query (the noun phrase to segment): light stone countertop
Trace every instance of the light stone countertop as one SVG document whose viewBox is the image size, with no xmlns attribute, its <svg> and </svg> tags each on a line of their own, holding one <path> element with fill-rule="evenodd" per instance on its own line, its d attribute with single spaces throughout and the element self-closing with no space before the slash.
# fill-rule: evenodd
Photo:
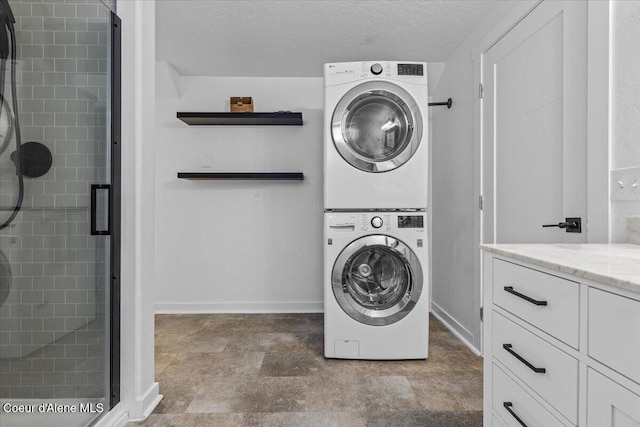
<svg viewBox="0 0 640 427">
<path fill-rule="evenodd" d="M 481 244 L 481 249 L 499 255 L 508 256 L 510 258 L 589 280 L 635 292 L 640 293 L 640 245 L 632 244 Z"/>
</svg>

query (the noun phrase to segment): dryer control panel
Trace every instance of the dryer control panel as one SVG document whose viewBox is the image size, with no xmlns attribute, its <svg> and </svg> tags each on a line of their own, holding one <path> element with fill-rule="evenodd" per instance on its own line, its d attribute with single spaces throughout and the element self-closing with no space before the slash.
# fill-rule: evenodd
<svg viewBox="0 0 640 427">
<path fill-rule="evenodd" d="M 423 64 L 413 64 L 399 63 L 397 66 L 398 75 L 422 76 L 424 75 L 424 69 Z"/>
<path fill-rule="evenodd" d="M 370 61 L 365 62 L 357 62 L 329 63 L 324 65 L 325 86 L 329 86 L 351 82 L 371 79 L 397 81 L 423 85 L 427 85 L 427 64 L 423 62 Z"/>
</svg>

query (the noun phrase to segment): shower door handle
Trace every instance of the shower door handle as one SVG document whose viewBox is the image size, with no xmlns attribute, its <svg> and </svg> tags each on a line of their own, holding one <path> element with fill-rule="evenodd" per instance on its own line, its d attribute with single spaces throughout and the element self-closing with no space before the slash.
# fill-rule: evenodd
<svg viewBox="0 0 640 427">
<path fill-rule="evenodd" d="M 111 200 L 111 185 L 107 184 L 91 184 L 91 196 L 90 219 L 90 235 L 110 235 L 110 222 Z M 106 190 L 108 201 L 106 208 L 105 222 L 107 227 L 106 230 L 97 230 L 97 194 L 98 190 Z"/>
</svg>

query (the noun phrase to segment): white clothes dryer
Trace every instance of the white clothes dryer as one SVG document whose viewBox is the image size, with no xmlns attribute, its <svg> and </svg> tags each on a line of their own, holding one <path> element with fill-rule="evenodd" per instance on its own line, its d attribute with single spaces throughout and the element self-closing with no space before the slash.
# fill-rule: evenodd
<svg viewBox="0 0 640 427">
<path fill-rule="evenodd" d="M 423 209 L 427 207 L 428 169 L 428 99 L 427 64 L 423 62 L 370 61 L 366 62 L 331 63 L 324 65 L 324 205 L 325 209 Z"/>
<path fill-rule="evenodd" d="M 427 359 L 429 319 L 428 251 L 425 212 L 371 212 L 326 212 L 324 218 L 324 355 L 328 358 L 387 360 Z"/>
</svg>

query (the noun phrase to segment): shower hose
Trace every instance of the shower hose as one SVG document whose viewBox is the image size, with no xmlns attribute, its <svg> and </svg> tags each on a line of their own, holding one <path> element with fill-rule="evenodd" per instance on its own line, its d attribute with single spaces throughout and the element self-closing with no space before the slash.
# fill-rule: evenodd
<svg viewBox="0 0 640 427">
<path fill-rule="evenodd" d="M 16 146 L 15 156 L 16 174 L 18 178 L 18 197 L 9 217 L 0 225 L 0 230 L 3 230 L 11 224 L 19 212 L 21 208 L 24 196 L 24 179 L 21 166 L 21 136 L 18 111 L 16 80 L 16 67 L 17 63 L 16 50 L 16 39 L 14 25 L 15 19 L 7 0 L 0 0 L 0 16 L 2 27 L 0 30 L 0 121 L 3 114 L 8 115 L 8 130 L 4 136 L 3 140 L 0 144 L 0 153 L 1 155 L 8 146 L 14 133 Z M 10 75 L 11 95 L 12 107 L 7 100 L 5 94 L 7 63 L 9 56 L 10 50 Z"/>
</svg>

